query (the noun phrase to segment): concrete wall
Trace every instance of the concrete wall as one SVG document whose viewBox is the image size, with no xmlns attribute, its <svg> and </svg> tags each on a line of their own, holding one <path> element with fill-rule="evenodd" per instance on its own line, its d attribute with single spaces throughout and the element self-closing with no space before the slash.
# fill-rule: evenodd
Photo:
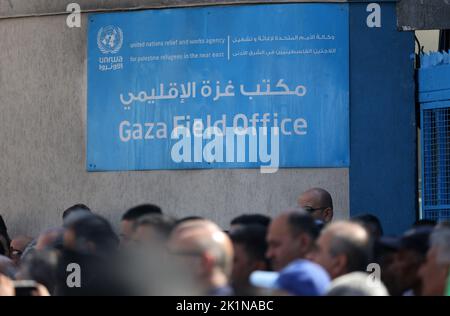
<svg viewBox="0 0 450 316">
<path fill-rule="evenodd" d="M 109 218 L 116 224 L 125 209 L 139 203 L 152 202 L 159 204 L 166 212 L 178 216 L 197 215 L 209 217 L 225 227 L 232 217 L 245 212 L 257 212 L 274 214 L 285 208 L 295 205 L 297 194 L 312 186 L 320 186 L 328 189 L 335 199 L 336 218 L 348 217 L 349 199 L 348 169 L 285 169 L 271 175 L 261 175 L 258 170 L 204 170 L 90 173 L 85 171 L 86 114 L 86 15 L 82 20 L 82 28 L 67 28 L 64 15 L 49 16 L 0 19 L 0 213 L 4 216 L 12 236 L 25 233 L 34 235 L 46 227 L 61 224 L 61 211 L 72 204 L 82 202 Z"/>
</svg>

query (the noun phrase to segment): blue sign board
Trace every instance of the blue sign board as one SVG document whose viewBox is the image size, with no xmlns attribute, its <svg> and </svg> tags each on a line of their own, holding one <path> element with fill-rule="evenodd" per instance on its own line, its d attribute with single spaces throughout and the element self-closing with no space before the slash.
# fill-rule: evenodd
<svg viewBox="0 0 450 316">
<path fill-rule="evenodd" d="M 91 171 L 212 168 L 303 167 L 347 167 L 349 163 L 349 53 L 348 4 L 284 4 L 170 9 L 89 15 L 88 38 L 88 110 L 87 169 Z"/>
</svg>

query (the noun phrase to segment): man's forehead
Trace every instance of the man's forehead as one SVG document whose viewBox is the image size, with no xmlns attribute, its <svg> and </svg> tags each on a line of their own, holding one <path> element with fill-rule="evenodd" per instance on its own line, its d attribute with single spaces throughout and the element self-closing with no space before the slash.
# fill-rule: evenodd
<svg viewBox="0 0 450 316">
<path fill-rule="evenodd" d="M 121 223 L 121 228 L 123 232 L 123 230 L 130 231 L 131 231 L 134 223 L 133 221 L 126 220 L 122 220 Z"/>
<path fill-rule="evenodd" d="M 270 224 L 269 228 L 269 232 L 272 231 L 285 230 L 288 225 L 288 214 L 282 214 L 275 218 Z"/>
<path fill-rule="evenodd" d="M 124 226 L 132 225 L 134 222 L 135 221 L 131 220 L 123 219 L 125 220 L 121 220 L 121 224 Z"/>
<path fill-rule="evenodd" d="M 307 206 L 314 207 L 318 200 L 318 196 L 312 191 L 306 191 L 308 192 L 304 192 L 299 198 L 299 202 L 303 208 L 304 207 Z"/>
<path fill-rule="evenodd" d="M 192 252 L 196 252 L 200 250 L 201 248 L 199 244 L 198 240 L 184 236 L 176 235 L 178 236 L 172 236 L 168 243 L 169 247 L 172 251 Z"/>
<path fill-rule="evenodd" d="M 273 223 L 270 228 L 267 235 L 267 239 L 272 241 L 277 240 L 288 238 L 291 236 L 290 232 L 290 228 L 288 224 L 287 220 L 277 223 Z"/>
</svg>

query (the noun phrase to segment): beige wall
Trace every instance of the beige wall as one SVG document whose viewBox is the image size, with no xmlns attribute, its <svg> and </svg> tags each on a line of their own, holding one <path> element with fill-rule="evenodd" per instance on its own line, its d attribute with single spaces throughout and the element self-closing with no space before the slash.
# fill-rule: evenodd
<svg viewBox="0 0 450 316">
<path fill-rule="evenodd" d="M 424 52 L 436 51 L 438 50 L 439 40 L 439 30 L 425 30 L 421 31 L 415 31 L 415 33 L 420 43 L 424 48 Z M 417 44 L 416 46 L 416 51 L 417 49 Z"/>
</svg>

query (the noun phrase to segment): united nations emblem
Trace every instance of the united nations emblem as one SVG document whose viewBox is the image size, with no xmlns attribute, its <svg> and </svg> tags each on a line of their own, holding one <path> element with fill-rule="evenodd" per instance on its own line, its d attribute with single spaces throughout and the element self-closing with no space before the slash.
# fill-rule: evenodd
<svg viewBox="0 0 450 316">
<path fill-rule="evenodd" d="M 109 53 L 114 54 L 118 52 L 122 46 L 123 42 L 123 33 L 120 27 L 113 26 L 112 25 L 100 28 L 97 35 L 97 41 L 98 47 L 102 53 L 106 54 Z"/>
</svg>

